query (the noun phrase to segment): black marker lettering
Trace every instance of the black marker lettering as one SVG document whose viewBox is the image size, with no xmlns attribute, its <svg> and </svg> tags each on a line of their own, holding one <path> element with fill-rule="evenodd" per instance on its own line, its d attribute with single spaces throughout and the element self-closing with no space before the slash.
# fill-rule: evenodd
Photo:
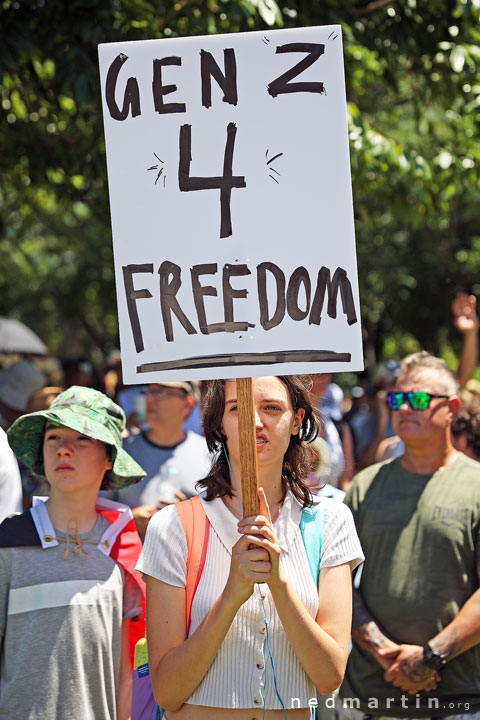
<svg viewBox="0 0 480 720">
<path fill-rule="evenodd" d="M 296 77 L 302 72 L 311 66 L 325 51 L 325 47 L 323 44 L 305 43 L 291 43 L 281 46 L 277 46 L 276 53 L 304 52 L 309 54 L 289 70 L 268 84 L 267 89 L 269 94 L 274 98 L 281 94 L 302 92 L 319 93 L 324 93 L 324 86 L 323 82 L 304 82 L 290 83 L 289 81 Z"/>
<path fill-rule="evenodd" d="M 220 233 L 221 238 L 230 236 L 232 232 L 230 203 L 232 188 L 245 188 L 246 184 L 244 176 L 233 176 L 232 172 L 234 147 L 237 127 L 234 123 L 229 123 L 227 127 L 227 138 L 225 147 L 223 175 L 211 177 L 196 177 L 190 176 L 191 152 L 191 125 L 186 124 L 180 127 L 179 144 L 179 168 L 178 172 L 179 182 L 179 189 L 186 192 L 190 191 L 212 189 L 220 189 L 221 218 Z"/>
<path fill-rule="evenodd" d="M 205 108 L 211 108 L 211 77 L 213 77 L 223 91 L 223 101 L 236 106 L 238 101 L 236 75 L 236 62 L 234 50 L 230 48 L 224 49 L 224 59 L 225 73 L 223 74 L 211 53 L 203 50 L 200 51 L 201 65 L 202 103 Z"/>
<path fill-rule="evenodd" d="M 337 297 L 339 288 L 341 296 L 343 311 L 347 318 L 348 325 L 352 325 L 357 321 L 351 285 L 346 272 L 343 268 L 338 267 L 335 272 L 332 279 L 330 277 L 330 269 L 323 267 L 318 271 L 317 285 L 309 319 L 309 324 L 313 324 L 320 325 L 321 319 L 321 312 L 323 307 L 325 296 L 325 292 L 328 292 L 328 296 L 327 313 L 330 318 L 336 318 Z"/>
<path fill-rule="evenodd" d="M 134 340 L 136 352 L 138 353 L 144 350 L 144 344 L 136 304 L 136 299 L 147 298 L 153 297 L 148 289 L 135 290 L 133 286 L 133 275 L 137 273 L 153 273 L 153 264 L 145 264 L 139 265 L 131 264 L 126 266 L 122 266 L 128 313 Z"/>
<path fill-rule="evenodd" d="M 114 59 L 107 72 L 105 91 L 106 97 L 106 101 L 111 117 L 116 120 L 122 121 L 127 118 L 130 106 L 133 118 L 141 114 L 139 90 L 136 78 L 132 77 L 127 80 L 122 110 L 120 110 L 116 102 L 115 95 L 116 85 L 119 73 L 121 68 L 129 57 L 121 53 Z"/>
<path fill-rule="evenodd" d="M 260 313 L 260 323 L 265 330 L 269 330 L 280 324 L 284 317 L 286 308 L 285 293 L 286 282 L 284 273 L 278 266 L 271 262 L 264 262 L 257 266 L 257 282 Z M 266 270 L 272 273 L 276 281 L 277 299 L 276 308 L 273 316 L 269 319 L 269 314 L 268 301 L 266 289 Z"/>
<path fill-rule="evenodd" d="M 136 367 L 137 374 L 168 370 L 176 370 L 229 367 L 248 367 L 254 365 L 270 365 L 274 363 L 284 363 L 299 362 L 303 363 L 336 362 L 349 363 L 351 359 L 351 353 L 341 353 L 326 349 L 328 350 L 306 350 L 276 351 L 252 353 L 234 353 L 197 356 L 167 361 L 148 362 Z"/>
<path fill-rule="evenodd" d="M 210 274 L 216 274 L 218 269 L 217 264 L 213 263 L 211 264 L 204 264 L 196 265 L 191 268 L 191 278 L 194 301 L 201 333 L 209 335 L 210 331 L 207 323 L 204 302 L 204 296 L 217 296 L 217 291 L 215 287 L 211 286 L 202 286 L 199 281 L 199 275 Z"/>
<path fill-rule="evenodd" d="M 197 332 L 184 313 L 179 304 L 176 295 L 181 285 L 181 268 L 172 262 L 168 261 L 164 261 L 159 268 L 158 272 L 160 277 L 160 299 L 161 309 L 165 332 L 167 342 L 174 341 L 171 313 L 173 312 L 183 327 L 189 335 L 198 333 Z M 168 279 L 172 276 L 171 280 Z"/>
<path fill-rule="evenodd" d="M 307 316 L 310 308 L 311 290 L 311 284 L 309 274 L 305 267 L 299 266 L 292 274 L 289 281 L 287 292 L 287 312 L 292 319 L 298 321 L 304 320 Z M 298 303 L 298 298 L 301 284 L 305 285 L 306 305 L 305 311 L 300 309 Z"/>
<path fill-rule="evenodd" d="M 246 264 L 234 265 L 226 264 L 223 268 L 223 297 L 225 325 L 230 328 L 230 332 L 239 331 L 246 331 L 250 327 L 256 326 L 245 321 L 234 321 L 233 302 L 233 298 L 246 298 L 248 294 L 246 288 L 238 289 L 233 289 L 230 283 L 230 278 L 234 277 L 250 275 L 251 271 Z"/>
<path fill-rule="evenodd" d="M 174 84 L 164 86 L 162 83 L 162 66 L 181 66 L 181 57 L 172 56 L 153 60 L 153 80 L 152 85 L 155 111 L 161 114 L 174 113 L 181 113 L 186 112 L 186 105 L 183 103 L 169 103 L 165 104 L 163 100 L 164 96 L 172 93 L 177 90 L 177 86 Z"/>
</svg>

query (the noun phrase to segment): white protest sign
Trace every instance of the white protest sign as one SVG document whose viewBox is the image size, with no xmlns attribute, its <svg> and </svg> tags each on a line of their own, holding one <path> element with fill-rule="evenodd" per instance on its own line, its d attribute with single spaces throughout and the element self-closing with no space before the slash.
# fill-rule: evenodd
<svg viewBox="0 0 480 720">
<path fill-rule="evenodd" d="M 125 383 L 356 370 L 363 367 L 348 144 L 341 27 L 331 26 L 99 45 L 99 52 L 123 370 Z"/>
</svg>

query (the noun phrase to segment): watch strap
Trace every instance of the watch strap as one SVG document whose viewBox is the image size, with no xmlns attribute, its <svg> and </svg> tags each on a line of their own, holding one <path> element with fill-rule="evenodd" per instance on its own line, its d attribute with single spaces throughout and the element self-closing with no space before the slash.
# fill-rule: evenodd
<svg viewBox="0 0 480 720">
<path fill-rule="evenodd" d="M 439 652 L 432 648 L 428 642 L 423 648 L 423 659 L 425 664 L 429 667 L 435 670 L 439 670 L 443 668 L 447 661 L 445 657 Z"/>
</svg>

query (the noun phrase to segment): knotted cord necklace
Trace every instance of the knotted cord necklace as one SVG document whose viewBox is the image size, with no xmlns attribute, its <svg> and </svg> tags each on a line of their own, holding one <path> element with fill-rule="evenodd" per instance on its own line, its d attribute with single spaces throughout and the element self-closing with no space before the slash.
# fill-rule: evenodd
<svg viewBox="0 0 480 720">
<path fill-rule="evenodd" d="M 73 549 L 73 553 L 79 556 L 87 556 L 88 554 L 83 546 L 88 544 L 91 545 L 98 545 L 98 541 L 82 540 L 79 535 L 77 524 L 72 520 L 67 527 L 67 538 L 55 537 L 54 539 L 61 543 L 66 543 L 67 547 L 63 555 L 63 559 L 67 559 L 70 552 L 71 545 L 74 545 Z"/>
</svg>

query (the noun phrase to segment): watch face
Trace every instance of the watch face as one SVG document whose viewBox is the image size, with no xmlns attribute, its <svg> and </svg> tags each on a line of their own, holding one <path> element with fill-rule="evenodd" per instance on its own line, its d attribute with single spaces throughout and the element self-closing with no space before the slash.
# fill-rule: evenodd
<svg viewBox="0 0 480 720">
<path fill-rule="evenodd" d="M 424 661 L 427 666 L 433 669 L 438 670 L 444 667 L 446 663 L 446 659 L 439 653 L 434 650 L 427 644 L 424 649 Z"/>
</svg>

